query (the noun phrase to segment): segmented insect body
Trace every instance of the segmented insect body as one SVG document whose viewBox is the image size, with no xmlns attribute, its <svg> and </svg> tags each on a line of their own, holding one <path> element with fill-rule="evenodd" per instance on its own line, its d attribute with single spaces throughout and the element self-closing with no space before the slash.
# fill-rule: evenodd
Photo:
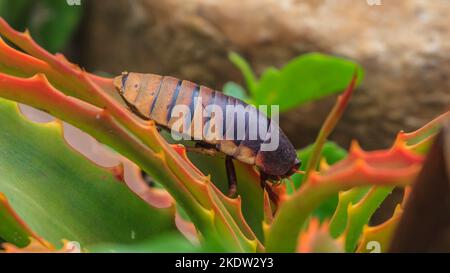
<svg viewBox="0 0 450 273">
<path fill-rule="evenodd" d="M 190 136 L 199 141 L 212 145 L 218 150 L 238 160 L 251 165 L 256 165 L 265 179 L 278 180 L 290 176 L 298 169 L 300 162 L 297 158 L 295 149 L 279 127 L 272 127 L 278 130 L 279 143 L 276 149 L 271 151 L 262 151 L 260 146 L 269 140 L 263 134 L 258 134 L 256 139 L 250 139 L 251 125 L 263 122 L 270 123 L 269 119 L 255 108 L 237 99 L 203 86 L 198 85 L 188 81 L 184 81 L 171 77 L 152 74 L 130 73 L 125 73 L 115 78 L 114 85 L 126 103 L 135 114 L 144 119 L 154 120 L 157 124 L 167 129 L 173 128 L 178 119 L 174 117 L 172 112 L 176 106 L 183 105 L 191 111 L 190 120 L 184 121 L 190 126 L 187 131 Z M 232 122 L 236 125 L 238 112 L 234 113 L 234 117 L 223 117 L 222 136 L 214 137 L 205 132 L 204 128 L 213 126 L 211 118 L 203 117 L 201 111 L 211 105 L 217 106 L 226 115 L 226 106 L 243 106 L 241 110 L 246 107 L 257 116 L 257 120 L 250 121 L 246 115 L 244 136 L 237 137 L 237 131 L 231 132 L 235 138 L 231 139 L 223 137 L 228 133 L 225 128 L 229 128 L 225 122 Z M 234 131 L 239 126 L 232 126 Z M 195 118 L 201 114 L 201 119 Z M 194 124 L 200 120 L 200 124 Z"/>
</svg>

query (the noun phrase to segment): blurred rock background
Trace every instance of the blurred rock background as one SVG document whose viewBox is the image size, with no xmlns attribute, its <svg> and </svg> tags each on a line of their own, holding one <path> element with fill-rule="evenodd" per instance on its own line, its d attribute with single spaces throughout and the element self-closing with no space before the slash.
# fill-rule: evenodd
<svg viewBox="0 0 450 273">
<path fill-rule="evenodd" d="M 450 104 L 450 6 L 448 0 L 382 0 L 380 5 L 369 5 L 367 0 L 229 0 L 225 1 L 203 0 L 119 0 L 114 1 L 82 1 L 87 6 L 78 39 L 80 61 L 87 69 L 117 74 L 124 70 L 148 72 L 174 76 L 210 86 L 220 90 L 225 82 L 231 80 L 243 83 L 243 78 L 227 58 L 228 51 L 235 51 L 244 56 L 258 73 L 271 66 L 280 67 L 299 54 L 315 51 L 346 57 L 359 63 L 367 70 L 363 85 L 359 88 L 343 118 L 331 138 L 344 146 L 348 146 L 351 139 L 358 139 L 364 148 L 389 147 L 399 129 L 414 130 L 448 108 Z M 281 125 L 298 148 L 313 141 L 324 118 L 335 101 L 334 96 L 282 114 Z"/>
</svg>

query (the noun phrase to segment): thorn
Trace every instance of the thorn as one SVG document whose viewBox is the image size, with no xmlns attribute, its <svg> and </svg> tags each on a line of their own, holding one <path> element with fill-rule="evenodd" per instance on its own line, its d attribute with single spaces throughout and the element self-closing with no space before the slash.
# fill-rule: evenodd
<svg viewBox="0 0 450 273">
<path fill-rule="evenodd" d="M 354 163 L 355 168 L 359 170 L 364 170 L 364 167 L 367 165 L 365 161 L 363 161 L 365 160 L 361 158 L 357 158 Z"/>
<path fill-rule="evenodd" d="M 328 162 L 327 162 L 325 157 L 324 156 L 320 162 L 319 169 L 321 171 L 327 171 L 325 170 L 329 169 L 329 166 Z"/>
<path fill-rule="evenodd" d="M 363 151 L 357 140 L 353 140 L 351 141 L 350 150 L 350 154 L 355 155 L 360 155 Z"/>
<path fill-rule="evenodd" d="M 26 38 L 30 38 L 31 40 L 31 35 L 29 30 L 30 29 L 26 28 L 23 33 L 23 34 Z"/>
</svg>

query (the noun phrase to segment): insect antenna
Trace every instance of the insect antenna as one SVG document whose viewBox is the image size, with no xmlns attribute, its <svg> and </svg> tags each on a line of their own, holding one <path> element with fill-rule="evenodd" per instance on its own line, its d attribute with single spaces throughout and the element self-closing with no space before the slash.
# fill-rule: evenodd
<svg viewBox="0 0 450 273">
<path fill-rule="evenodd" d="M 302 174 L 306 174 L 306 172 L 304 171 L 298 170 L 294 170 L 295 173 Z"/>
</svg>

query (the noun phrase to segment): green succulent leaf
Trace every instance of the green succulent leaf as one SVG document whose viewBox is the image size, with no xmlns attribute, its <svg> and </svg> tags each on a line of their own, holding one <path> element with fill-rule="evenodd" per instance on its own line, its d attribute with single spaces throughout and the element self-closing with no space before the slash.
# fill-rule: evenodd
<svg viewBox="0 0 450 273">
<path fill-rule="evenodd" d="M 94 164 L 68 146 L 63 139 L 60 123 L 54 122 L 43 124 L 33 123 L 22 116 L 19 112 L 16 104 L 0 98 L 0 123 L 3 127 L 0 131 L 0 172 L 2 176 L 0 180 L 0 190 L 8 199 L 11 206 L 21 219 L 37 234 L 57 247 L 61 246 L 61 239 L 77 241 L 83 246 L 99 243 L 113 243 L 126 244 L 152 238 L 164 232 L 175 230 L 173 208 L 157 209 L 150 206 L 127 188 L 125 184 L 117 180 L 111 172 Z M 2 227 L 0 236 L 6 239 L 11 237 L 10 230 Z M 5 215 L 0 214 L 0 223 L 5 224 Z"/>
<path fill-rule="evenodd" d="M 326 161 L 327 163 L 331 165 L 346 157 L 347 155 L 347 151 L 332 141 L 327 141 L 324 146 L 322 152 L 322 156 Z M 313 215 L 317 217 L 321 220 L 323 220 L 327 218 L 331 218 L 337 206 L 338 202 L 338 196 L 339 195 L 335 194 L 324 202 L 314 211 Z M 304 170 L 307 165 L 310 156 L 312 151 L 313 145 L 309 145 L 309 146 L 297 151 L 298 158 L 302 161 L 302 164 L 300 170 Z M 292 177 L 296 189 L 300 187 L 302 183 L 304 176 L 303 174 L 294 174 Z M 293 193 L 292 187 L 288 183 L 288 192 L 289 194 Z"/>
<path fill-rule="evenodd" d="M 347 231 L 346 238 L 345 248 L 347 252 L 351 252 L 355 251 L 358 242 L 363 230 L 364 225 L 368 224 L 371 217 L 386 198 L 392 191 L 394 187 L 375 187 L 370 191 L 369 191 L 365 198 L 359 203 L 352 207 L 349 214 L 349 223 Z"/>
<path fill-rule="evenodd" d="M 242 212 L 245 219 L 248 224 L 252 229 L 260 240 L 263 240 L 263 229 L 262 224 L 264 219 L 263 202 L 263 193 L 257 174 L 253 171 L 252 167 L 244 163 L 234 160 L 234 164 L 238 181 L 237 194 L 241 197 L 242 205 Z M 190 152 L 189 157 L 196 166 L 206 174 L 209 174 L 218 187 L 222 192 L 227 193 L 228 189 L 228 185 L 225 167 L 225 157 L 219 156 L 211 157 Z"/>
<path fill-rule="evenodd" d="M 29 238 L 30 234 L 26 228 L 18 222 L 18 220 L 10 209 L 4 196 L 0 194 L 0 233 L 4 238 L 4 239 L 0 237 L 0 244 L 3 242 L 10 242 L 16 245 L 16 246 L 23 247 L 27 246 L 30 242 Z"/>
<path fill-rule="evenodd" d="M 338 199 L 338 204 L 335 211 L 330 223 L 330 234 L 335 238 L 341 235 L 345 230 L 347 226 L 348 216 L 348 207 L 352 204 L 354 204 L 361 200 L 364 196 L 369 191 L 370 187 L 357 187 L 359 188 L 354 188 L 347 191 L 341 192 Z"/>
<path fill-rule="evenodd" d="M 368 187 L 354 188 L 345 192 L 340 193 L 339 198 L 339 204 L 333 217 L 330 224 L 330 233 L 333 237 L 337 237 L 342 234 L 345 234 L 345 249 L 347 252 L 351 252 L 355 251 L 358 242 L 363 230 L 364 225 L 367 225 L 372 215 L 385 199 L 392 191 L 394 186 L 382 187 L 373 186 L 369 188 Z"/>
</svg>

